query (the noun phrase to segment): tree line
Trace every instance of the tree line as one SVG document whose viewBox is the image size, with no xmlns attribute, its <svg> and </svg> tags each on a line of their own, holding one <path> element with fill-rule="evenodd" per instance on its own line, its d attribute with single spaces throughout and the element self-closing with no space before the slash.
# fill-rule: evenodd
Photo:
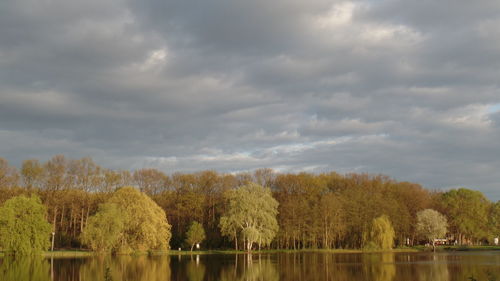
<svg viewBox="0 0 500 281">
<path fill-rule="evenodd" d="M 413 245 L 425 240 L 417 229 L 419 212 L 431 209 L 443 214 L 447 222 L 448 235 L 461 244 L 491 243 L 493 238 L 500 236 L 500 202 L 491 202 L 481 192 L 463 188 L 446 191 L 431 191 L 416 183 L 396 181 L 385 175 L 324 173 L 277 173 L 270 169 L 259 169 L 251 173 L 224 174 L 213 171 L 166 174 L 156 169 L 116 170 L 102 168 L 90 158 L 71 159 L 58 155 L 45 162 L 41 162 L 35 159 L 25 160 L 19 170 L 0 157 L 0 205 L 15 196 L 35 194 L 46 208 L 46 219 L 55 235 L 55 248 L 88 248 L 90 243 L 84 234 L 86 230 L 97 225 L 96 213 L 104 217 L 103 221 L 115 219 L 109 229 L 124 228 L 118 218 L 129 211 L 119 210 L 123 204 L 116 197 L 117 190 L 125 186 L 131 186 L 142 193 L 158 207 L 168 222 L 169 244 L 173 249 L 193 247 L 193 242 L 187 238 L 188 229 L 196 222 L 203 226 L 203 248 L 231 248 L 266 247 L 278 249 L 331 248 L 363 248 L 369 246 L 376 219 L 384 218 L 376 222 L 383 227 L 388 220 L 393 231 L 393 246 Z M 110 245 L 123 247 L 148 246 L 139 241 L 117 235 Z M 231 206 L 238 206 L 252 213 L 244 217 L 236 213 Z M 269 198 L 265 203 L 254 198 Z M 155 241 L 158 245 L 166 243 Z"/>
</svg>

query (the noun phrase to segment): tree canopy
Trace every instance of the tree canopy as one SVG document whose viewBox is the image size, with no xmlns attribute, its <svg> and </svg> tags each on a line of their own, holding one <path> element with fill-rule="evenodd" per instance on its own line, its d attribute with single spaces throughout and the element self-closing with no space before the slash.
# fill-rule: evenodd
<svg viewBox="0 0 500 281">
<path fill-rule="evenodd" d="M 383 215 L 378 217 L 373 220 L 368 239 L 369 245 L 371 245 L 378 249 L 384 249 L 382 250 L 392 249 L 394 242 L 395 232 L 390 221 L 389 217 L 387 215 Z"/>
<path fill-rule="evenodd" d="M 432 209 L 426 209 L 417 213 L 417 233 L 422 236 L 426 238 L 431 243 L 435 249 L 435 239 L 444 237 L 447 232 L 447 228 L 448 224 L 446 218 L 439 212 Z"/>
<path fill-rule="evenodd" d="M 449 219 L 450 231 L 455 234 L 461 244 L 468 244 L 472 243 L 472 240 L 477 240 L 487 238 L 488 230 L 488 219 L 490 204 L 481 192 L 463 188 L 451 190 L 443 194 L 442 197 L 441 204 Z"/>
<path fill-rule="evenodd" d="M 491 235 L 494 237 L 499 237 L 500 235 L 500 201 L 497 201 L 491 208 L 490 214 L 489 215 L 490 217 L 489 224 Z"/>
<path fill-rule="evenodd" d="M 226 194 L 227 204 L 227 212 L 221 217 L 220 224 L 221 232 L 225 235 L 236 239 L 239 234 L 246 242 L 246 249 L 251 251 L 253 243 L 258 243 L 259 246 L 264 245 L 269 245 L 275 236 L 278 230 L 278 223 L 276 217 L 278 213 L 278 202 L 272 196 L 270 189 L 266 188 L 254 183 L 248 183 L 248 184 L 227 192 Z"/>
<path fill-rule="evenodd" d="M 228 194 L 251 182 L 257 183 L 269 191 L 270 195 L 278 204 L 276 220 L 279 227 L 273 237 L 271 246 L 282 249 L 319 248 L 364 248 L 374 219 L 383 214 L 387 215 L 394 230 L 394 244 L 398 246 L 418 243 L 417 226 L 417 212 L 431 208 L 445 215 L 449 224 L 448 238 L 455 239 L 458 244 L 475 244 L 491 242 L 500 235 L 500 212 L 499 203 L 493 204 L 481 192 L 463 188 L 449 191 L 429 191 L 417 183 L 396 181 L 387 176 L 358 173 L 339 174 L 333 171 L 322 173 L 279 173 L 269 169 L 229 174 L 207 171 L 167 174 L 157 169 L 149 168 L 134 170 L 113 170 L 98 166 L 91 158 L 69 159 L 60 154 L 44 162 L 33 159 L 25 160 L 19 170 L 0 157 L 0 204 L 16 196 L 37 194 L 47 211 L 45 219 L 50 223 L 55 234 L 55 248 L 109 248 L 116 236 L 114 232 L 106 232 L 109 236 L 98 244 L 91 246 L 82 233 L 92 230 L 92 225 L 113 230 L 119 229 L 119 221 L 108 221 L 116 211 L 120 215 L 137 212 L 124 212 L 122 206 L 132 205 L 125 200 L 117 201 L 114 207 L 106 205 L 122 186 L 132 186 L 154 202 L 166 213 L 168 223 L 172 225 L 170 244 L 175 248 L 180 247 L 185 243 L 187 231 L 194 220 L 201 223 L 206 235 L 204 245 L 208 248 L 228 248 L 233 243 L 236 248 L 244 246 L 246 238 L 261 239 L 263 232 L 256 227 L 241 227 L 231 212 Z M 137 239 L 130 236 L 131 245 L 124 243 L 129 248 L 150 248 L 149 244 L 143 247 L 137 244 Z M 99 211 L 102 215 L 93 218 Z M 241 201 L 254 201 L 248 198 Z"/>
<path fill-rule="evenodd" d="M 51 226 L 46 219 L 47 212 L 46 208 L 38 197 L 34 195 L 28 197 L 20 195 L 7 200 L 0 209 L 0 247 L 7 251 L 19 255 L 35 254 L 47 249 L 50 245 Z"/>
<path fill-rule="evenodd" d="M 202 242 L 206 238 L 205 231 L 203 227 L 203 225 L 196 221 L 193 221 L 188 230 L 186 234 L 186 243 L 190 245 L 191 247 L 191 251 L 192 251 L 195 244 L 198 244 Z"/>
<path fill-rule="evenodd" d="M 171 236 L 170 229 L 165 213 L 157 204 L 146 195 L 133 187 L 124 187 L 117 190 L 106 203 L 108 204 L 103 205 L 95 215 L 89 219 L 89 223 L 83 235 L 85 243 L 97 250 L 102 250 L 113 249 L 119 252 L 129 252 L 137 250 L 141 251 L 153 249 L 168 249 Z M 116 217 L 116 222 L 110 222 L 115 219 Z M 117 215 L 122 218 L 117 218 Z"/>
<path fill-rule="evenodd" d="M 88 245 L 93 251 L 102 251 L 104 252 L 114 250 L 119 244 L 124 234 L 125 226 L 125 219 L 119 207 L 113 203 L 108 203 L 100 205 L 98 212 L 94 216 L 90 217 L 87 225 L 82 234 L 82 242 Z"/>
</svg>

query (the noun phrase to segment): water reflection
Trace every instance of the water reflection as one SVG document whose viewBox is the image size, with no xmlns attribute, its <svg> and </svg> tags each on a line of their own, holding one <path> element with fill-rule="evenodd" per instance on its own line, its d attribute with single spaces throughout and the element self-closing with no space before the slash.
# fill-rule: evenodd
<svg viewBox="0 0 500 281">
<path fill-rule="evenodd" d="M 131 256 L 45 259 L 41 258 L 18 258 L 8 257 L 0 260 L 0 281 L 69 281 L 130 280 L 157 281 L 161 280 L 190 281 L 215 280 L 226 281 L 279 281 L 332 281 L 365 280 L 385 281 L 414 280 L 418 281 L 431 280 L 439 281 L 462 280 L 500 280 L 500 251 L 492 252 L 424 253 L 390 253 L 356 254 L 306 253 L 258 254 L 181 256 L 166 256 Z"/>
<path fill-rule="evenodd" d="M 251 281 L 264 280 L 275 281 L 279 280 L 279 274 L 275 264 L 269 255 L 264 255 L 260 254 L 254 255 L 251 254 L 241 255 L 239 266 L 237 261 L 233 267 L 234 269 L 233 271 L 230 265 L 227 267 L 229 271 L 236 272 L 236 275 L 233 274 L 232 278 L 222 272 L 220 280 L 238 280 Z M 238 272 L 238 265 L 240 270 Z"/>
<path fill-rule="evenodd" d="M 47 281 L 51 280 L 51 276 L 50 267 L 49 261 L 41 257 L 27 258 L 6 257 L 6 258 L 0 260 L 0 280 L 7 281 Z"/>
<path fill-rule="evenodd" d="M 365 266 L 366 275 L 371 277 L 371 280 L 382 281 L 394 281 L 396 274 L 395 257 L 395 253 L 378 253 L 376 254 L 369 254 L 363 255 L 365 261 L 362 263 L 366 265 Z"/>
<path fill-rule="evenodd" d="M 170 258 L 166 256 L 162 257 L 132 256 L 123 256 L 113 257 L 108 256 L 104 257 L 99 257 L 88 259 L 88 261 L 81 265 L 79 271 L 79 279 L 70 279 L 73 280 L 105 280 L 104 276 L 110 276 L 106 279 L 117 280 L 157 281 L 170 280 Z"/>
<path fill-rule="evenodd" d="M 195 260 L 191 259 L 186 265 L 186 274 L 189 281 L 200 281 L 204 280 L 205 272 L 205 266 L 204 264 L 200 264 L 200 259 L 199 255 L 197 255 Z"/>
<path fill-rule="evenodd" d="M 444 281 L 451 280 L 447 263 L 446 259 L 443 259 L 440 255 L 432 254 L 428 262 L 425 266 L 427 270 L 419 270 L 417 275 L 420 281 L 431 280 L 440 281 Z"/>
</svg>

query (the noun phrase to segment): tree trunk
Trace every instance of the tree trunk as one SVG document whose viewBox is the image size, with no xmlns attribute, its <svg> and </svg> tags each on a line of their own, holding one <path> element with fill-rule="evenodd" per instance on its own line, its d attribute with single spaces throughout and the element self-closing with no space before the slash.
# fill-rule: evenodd
<svg viewBox="0 0 500 281">
<path fill-rule="evenodd" d="M 68 223 L 67 230 L 67 232 L 70 232 L 72 226 L 73 220 L 73 205 L 71 208 L 70 215 L 70 219 Z"/>
<path fill-rule="evenodd" d="M 238 240 L 236 230 L 235 232 L 235 248 L 237 252 L 238 250 Z"/>
<path fill-rule="evenodd" d="M 54 209 L 53 224 L 53 232 L 57 231 L 56 230 L 56 229 L 57 213 L 58 209 L 56 206 Z"/>
<path fill-rule="evenodd" d="M 86 227 L 88 225 L 88 221 L 90 209 L 90 203 L 87 207 L 87 209 L 85 223 L 84 223 Z"/>
<path fill-rule="evenodd" d="M 60 225 L 60 229 L 63 229 L 63 222 L 65 210 L 65 205 L 63 205 L 62 212 L 61 211 Z"/>
<path fill-rule="evenodd" d="M 81 211 L 80 227 L 80 233 L 84 232 L 83 231 L 84 221 L 84 208 L 82 208 Z"/>
</svg>

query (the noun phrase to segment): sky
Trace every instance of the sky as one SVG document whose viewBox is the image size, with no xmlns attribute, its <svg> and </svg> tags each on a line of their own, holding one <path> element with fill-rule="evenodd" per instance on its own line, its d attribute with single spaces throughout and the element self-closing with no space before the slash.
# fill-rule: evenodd
<svg viewBox="0 0 500 281">
<path fill-rule="evenodd" d="M 492 200 L 500 200 L 500 0 L 423 0 L 419 1 L 383 0 L 340 1 L 312 0 L 201 0 L 181 1 L 159 0 L 106 0 L 6 0 L 0 2 L 0 156 L 19 167 L 23 160 L 34 158 L 44 161 L 59 153 L 71 158 L 92 157 L 97 164 L 112 169 L 156 168 L 168 173 L 214 170 L 225 173 L 271 168 L 281 172 L 324 172 L 385 174 L 401 181 L 417 182 L 430 189 L 470 188 L 481 191 Z"/>
</svg>

